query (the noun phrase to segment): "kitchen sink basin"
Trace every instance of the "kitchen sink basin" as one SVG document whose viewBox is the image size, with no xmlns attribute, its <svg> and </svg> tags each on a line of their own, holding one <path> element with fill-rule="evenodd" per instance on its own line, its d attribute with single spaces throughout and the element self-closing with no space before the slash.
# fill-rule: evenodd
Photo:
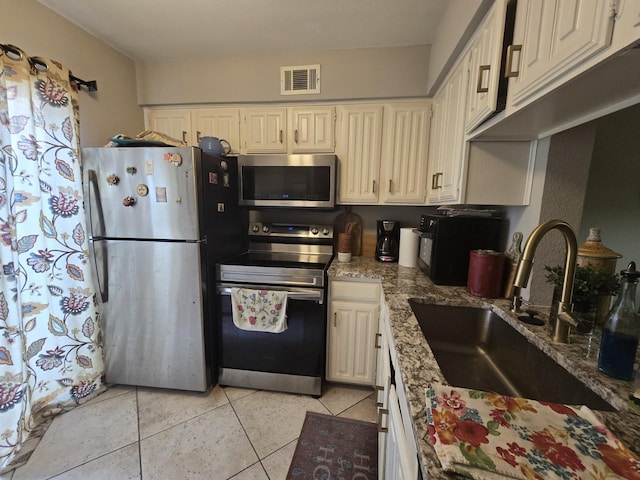
<svg viewBox="0 0 640 480">
<path fill-rule="evenodd" d="M 409 303 L 443 374 L 449 384 L 465 388 L 496 392 L 501 394 L 557 403 L 588 406 L 593 409 L 611 411 L 615 409 L 537 347 L 505 321 L 490 310 L 481 308 L 437 305 L 423 302 L 419 299 L 410 299 Z"/>
</svg>

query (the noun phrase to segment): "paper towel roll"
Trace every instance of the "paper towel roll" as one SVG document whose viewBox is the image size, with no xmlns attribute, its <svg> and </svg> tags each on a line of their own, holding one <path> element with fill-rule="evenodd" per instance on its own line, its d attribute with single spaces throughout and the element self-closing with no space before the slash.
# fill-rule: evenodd
<svg viewBox="0 0 640 480">
<path fill-rule="evenodd" d="M 399 258 L 398 262 L 400 266 L 411 267 L 416 267 L 417 263 L 418 246 L 419 242 L 419 236 L 414 232 L 414 228 L 400 228 L 400 237 Z"/>
</svg>

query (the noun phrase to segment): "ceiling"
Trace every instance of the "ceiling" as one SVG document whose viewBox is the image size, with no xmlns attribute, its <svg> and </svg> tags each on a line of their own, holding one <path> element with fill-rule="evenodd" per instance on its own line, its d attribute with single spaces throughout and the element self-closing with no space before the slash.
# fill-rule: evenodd
<svg viewBox="0 0 640 480">
<path fill-rule="evenodd" d="M 326 50 L 409 46 L 433 43 L 438 24 L 449 0 L 180 0 L 107 0 L 38 0 L 44 5 L 135 60 L 152 62 L 194 59 L 219 59 L 231 56 L 250 56 L 264 54 Z"/>
</svg>

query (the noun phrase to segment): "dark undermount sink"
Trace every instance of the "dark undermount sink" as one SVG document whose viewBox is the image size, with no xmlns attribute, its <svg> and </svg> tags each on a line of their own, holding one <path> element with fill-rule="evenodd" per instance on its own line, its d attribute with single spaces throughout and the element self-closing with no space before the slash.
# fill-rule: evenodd
<svg viewBox="0 0 640 480">
<path fill-rule="evenodd" d="M 409 299 L 409 303 L 443 374 L 448 383 L 455 386 L 550 402 L 574 405 L 585 405 L 593 409 L 611 411 L 615 409 L 537 347 L 504 320 L 490 310 L 481 308 L 437 305 L 423 302 L 419 299 Z"/>
</svg>

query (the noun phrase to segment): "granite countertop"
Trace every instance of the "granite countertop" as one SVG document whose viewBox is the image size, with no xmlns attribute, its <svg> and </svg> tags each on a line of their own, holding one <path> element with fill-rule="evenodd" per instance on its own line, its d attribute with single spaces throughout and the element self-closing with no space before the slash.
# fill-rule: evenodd
<svg viewBox="0 0 640 480">
<path fill-rule="evenodd" d="M 632 383 L 614 380 L 599 372 L 597 366 L 597 356 L 600 340 L 598 332 L 594 335 L 590 343 L 584 336 L 572 335 L 570 344 L 558 344 L 553 342 L 545 326 L 539 327 L 525 324 L 512 317 L 509 310 L 510 300 L 502 299 L 490 300 L 469 295 L 464 287 L 437 286 L 417 268 L 403 267 L 395 263 L 383 263 L 369 257 L 353 257 L 350 263 L 333 262 L 328 271 L 329 278 L 380 279 L 389 310 L 392 335 L 391 344 L 396 351 L 403 384 L 406 390 L 423 478 L 442 479 L 462 478 L 457 475 L 444 473 L 429 440 L 425 412 L 424 389 L 432 382 L 446 383 L 426 340 L 408 303 L 409 298 L 417 297 L 438 304 L 481 307 L 490 308 L 527 338 L 618 410 L 618 412 L 597 412 L 605 423 L 631 450 L 640 455 L 640 414 L 633 411 L 628 399 L 633 389 Z M 530 307 L 540 312 L 542 318 L 548 314 L 548 307 Z"/>
</svg>

